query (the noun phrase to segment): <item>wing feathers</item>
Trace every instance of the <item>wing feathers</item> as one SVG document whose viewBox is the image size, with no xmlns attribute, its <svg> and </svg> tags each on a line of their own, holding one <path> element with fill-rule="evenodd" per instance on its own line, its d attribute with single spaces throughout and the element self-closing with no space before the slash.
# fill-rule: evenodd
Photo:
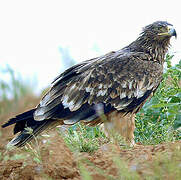
<svg viewBox="0 0 181 180">
<path fill-rule="evenodd" d="M 103 103 L 106 105 L 110 105 L 118 110 L 124 110 L 128 107 L 133 109 L 133 105 L 136 108 L 140 103 L 140 99 L 145 99 L 143 98 L 148 92 L 154 91 L 157 87 L 161 80 L 160 75 L 160 65 L 151 64 L 147 61 L 141 61 L 140 54 L 134 55 L 130 54 L 122 55 L 118 58 L 115 58 L 114 51 L 106 56 L 97 58 L 72 67 L 55 79 L 53 86 L 48 93 L 42 100 L 35 113 L 35 119 L 50 118 L 54 116 L 55 108 L 61 104 L 62 108 L 66 109 L 67 108 L 73 112 L 79 110 L 86 102 L 91 106 L 94 104 Z M 152 69 L 156 69 L 156 70 L 153 78 Z M 158 73 L 158 78 L 155 74 Z"/>
</svg>

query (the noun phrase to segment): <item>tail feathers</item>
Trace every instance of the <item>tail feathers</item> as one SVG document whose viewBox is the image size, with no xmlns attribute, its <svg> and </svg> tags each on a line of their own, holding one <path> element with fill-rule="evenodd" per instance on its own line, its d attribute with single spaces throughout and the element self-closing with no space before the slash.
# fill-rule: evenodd
<svg viewBox="0 0 181 180">
<path fill-rule="evenodd" d="M 17 136 L 10 141 L 7 146 L 14 146 L 21 147 L 25 145 L 26 143 L 30 141 L 36 136 L 44 130 L 48 128 L 53 123 L 55 123 L 55 121 L 49 120 L 45 120 L 43 121 L 37 122 L 37 124 L 31 127 L 29 128 L 31 129 L 26 128 Z"/>
<path fill-rule="evenodd" d="M 26 119 L 32 118 L 33 120 L 33 114 L 35 110 L 36 109 L 31 109 L 31 110 L 18 115 L 14 118 L 11 119 L 6 123 L 2 125 L 2 128 L 4 128 L 10 125 L 14 124 L 18 122 L 28 120 Z"/>
<path fill-rule="evenodd" d="M 35 111 L 35 109 L 33 109 L 28 111 L 16 116 L 16 117 L 11 119 L 6 123 L 1 126 L 4 128 L 10 125 L 15 124 L 14 130 L 14 134 L 20 132 L 16 137 L 9 142 L 7 146 L 14 146 L 12 145 L 19 147 L 23 146 L 33 138 L 36 136 L 51 125 L 58 121 L 54 120 L 48 119 L 50 120 L 35 121 L 33 115 Z"/>
</svg>

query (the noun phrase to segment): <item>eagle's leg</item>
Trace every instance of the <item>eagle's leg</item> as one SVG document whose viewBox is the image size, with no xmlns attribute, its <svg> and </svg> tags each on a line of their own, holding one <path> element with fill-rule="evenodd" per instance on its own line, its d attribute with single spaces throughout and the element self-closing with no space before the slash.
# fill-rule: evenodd
<svg viewBox="0 0 181 180">
<path fill-rule="evenodd" d="M 107 117 L 107 121 L 105 121 L 103 127 L 105 135 L 110 138 L 114 137 L 117 134 L 121 135 L 126 142 L 129 146 L 134 146 L 134 138 L 135 120 L 135 114 L 129 113 L 128 114 L 124 116 L 122 113 L 118 112 L 111 112 Z"/>
</svg>

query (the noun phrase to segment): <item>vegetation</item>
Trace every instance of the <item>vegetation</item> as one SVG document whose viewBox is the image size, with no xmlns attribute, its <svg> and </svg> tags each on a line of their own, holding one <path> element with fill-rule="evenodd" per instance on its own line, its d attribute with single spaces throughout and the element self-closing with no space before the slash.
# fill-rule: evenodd
<svg viewBox="0 0 181 180">
<path fill-rule="evenodd" d="M 87 152 L 91 153 L 96 151 L 100 146 L 108 141 L 107 139 L 99 127 L 89 127 L 82 125 L 84 124 L 77 123 L 79 124 L 74 125 L 68 129 L 67 133 L 61 134 L 69 148 L 74 152 L 78 151 L 79 152 Z"/>
<path fill-rule="evenodd" d="M 172 66 L 171 64 L 171 60 L 173 56 L 168 56 L 167 54 L 166 60 L 167 68 L 164 74 L 163 81 L 150 101 L 147 102 L 137 116 L 136 123 L 136 129 L 135 133 L 137 141 L 146 144 L 157 144 L 163 142 L 172 141 L 176 140 L 181 139 L 181 131 L 177 129 L 181 126 L 181 60 L 178 65 Z"/>
</svg>

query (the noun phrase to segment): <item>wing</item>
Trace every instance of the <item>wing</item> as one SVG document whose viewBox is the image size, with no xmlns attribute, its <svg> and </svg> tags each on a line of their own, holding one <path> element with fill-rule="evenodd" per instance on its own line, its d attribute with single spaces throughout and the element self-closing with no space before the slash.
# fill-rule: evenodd
<svg viewBox="0 0 181 180">
<path fill-rule="evenodd" d="M 112 52 L 104 56 L 86 61 L 80 64 L 74 66 L 67 70 L 63 73 L 57 78 L 55 80 L 51 89 L 44 97 L 38 106 L 34 114 L 35 120 L 43 120 L 46 118 L 54 118 L 54 113 L 59 106 L 59 109 L 67 109 L 72 112 L 78 111 L 84 104 L 88 104 L 90 107 L 96 104 L 100 103 L 105 105 L 114 108 L 119 111 L 131 111 L 136 110 L 139 106 L 158 86 L 161 81 L 162 77 L 162 67 L 160 64 L 144 60 L 149 56 L 142 53 L 130 53 Z"/>
</svg>

